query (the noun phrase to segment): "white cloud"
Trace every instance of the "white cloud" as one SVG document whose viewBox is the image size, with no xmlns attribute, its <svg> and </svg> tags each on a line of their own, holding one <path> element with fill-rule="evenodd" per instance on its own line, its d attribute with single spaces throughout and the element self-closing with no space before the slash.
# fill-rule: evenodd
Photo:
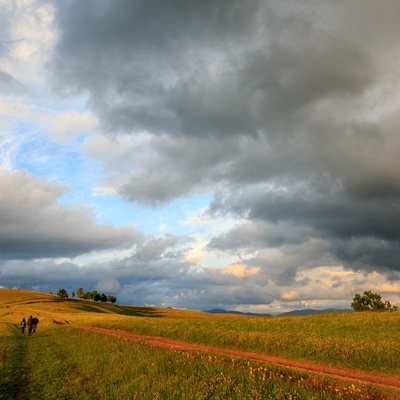
<svg viewBox="0 0 400 400">
<path fill-rule="evenodd" d="M 97 187 L 93 188 L 93 195 L 96 196 L 103 196 L 112 195 L 116 195 L 117 193 L 115 189 L 111 187 Z"/>
<path fill-rule="evenodd" d="M 39 126 L 46 130 L 51 140 L 63 144 L 69 144 L 74 140 L 76 136 L 87 134 L 91 134 L 97 129 L 97 121 L 95 117 L 92 113 L 86 111 L 82 112 L 72 110 L 53 112 L 49 110 L 40 110 L 40 114 L 36 118 Z M 30 118 L 34 120 L 36 117 Z"/>
<path fill-rule="evenodd" d="M 4 11 L 9 25 L 8 33 L 9 37 L 7 57 L 0 58 L 0 67 L 1 67 L 26 87 L 31 85 L 37 89 L 43 84 L 44 77 L 43 66 L 51 53 L 52 47 L 57 37 L 56 32 L 53 27 L 54 13 L 54 8 L 51 2 L 44 2 L 40 0 L 22 1 L 2 0 L 2 6 Z"/>
<path fill-rule="evenodd" d="M 121 290 L 121 286 L 120 283 L 115 279 L 111 278 L 109 279 L 101 280 L 95 285 L 95 289 L 99 292 L 108 295 L 119 294 L 117 293 Z"/>
<path fill-rule="evenodd" d="M 34 178 L 26 172 L 17 171 L 12 173 L 2 170 L 0 174 L 0 184 L 2 191 L 0 198 L 0 252 L 3 259 L 32 259 L 64 256 L 73 257 L 95 250 L 101 250 L 109 248 L 131 247 L 140 238 L 139 234 L 129 227 L 117 228 L 96 224 L 92 211 L 84 207 L 68 207 L 59 205 L 58 201 L 66 188 L 46 182 L 44 178 Z"/>
<path fill-rule="evenodd" d="M 246 265 L 242 264 L 236 264 L 228 266 L 227 268 L 222 268 L 218 271 L 224 274 L 231 274 L 240 278 L 248 277 L 254 275 L 256 275 L 260 270 L 260 268 L 256 267 L 250 267 Z"/>
<path fill-rule="evenodd" d="M 0 132 L 0 167 L 8 171 L 14 171 L 14 166 L 16 155 L 18 152 L 20 146 L 20 142 L 19 138 L 12 134 L 7 132 Z"/>
</svg>

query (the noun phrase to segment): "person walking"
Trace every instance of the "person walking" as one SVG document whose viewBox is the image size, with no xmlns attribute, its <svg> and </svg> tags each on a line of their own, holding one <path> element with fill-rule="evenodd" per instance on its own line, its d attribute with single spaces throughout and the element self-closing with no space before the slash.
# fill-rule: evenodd
<svg viewBox="0 0 400 400">
<path fill-rule="evenodd" d="M 24 334 L 25 329 L 26 325 L 26 321 L 24 317 L 20 323 L 21 329 L 21 333 Z"/>
<path fill-rule="evenodd" d="M 35 316 L 32 320 L 32 333 L 36 333 L 37 327 L 38 322 L 39 324 L 39 319 Z"/>
<path fill-rule="evenodd" d="M 30 336 L 32 332 L 33 325 L 33 321 L 32 314 L 28 319 L 27 323 L 28 327 L 28 335 Z"/>
</svg>

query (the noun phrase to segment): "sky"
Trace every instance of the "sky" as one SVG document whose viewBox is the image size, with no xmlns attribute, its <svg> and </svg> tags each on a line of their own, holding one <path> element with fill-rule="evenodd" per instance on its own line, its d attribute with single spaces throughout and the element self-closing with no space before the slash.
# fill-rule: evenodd
<svg viewBox="0 0 400 400">
<path fill-rule="evenodd" d="M 208 2 L 191 0 L 0 0 L 0 286 L 54 292 L 63 287 L 70 293 L 80 287 L 118 297 L 116 303 L 205 310 L 216 308 L 258 313 L 281 312 L 297 309 L 349 308 L 354 295 L 369 290 L 400 306 L 400 23 L 400 2 L 396 0 L 375 1 L 279 0 L 217 0 Z"/>
</svg>

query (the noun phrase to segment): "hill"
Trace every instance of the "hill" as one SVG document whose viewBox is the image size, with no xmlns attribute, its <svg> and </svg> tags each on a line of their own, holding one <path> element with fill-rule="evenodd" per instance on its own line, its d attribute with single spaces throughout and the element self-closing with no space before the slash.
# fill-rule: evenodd
<svg viewBox="0 0 400 400">
<path fill-rule="evenodd" d="M 284 318 L 245 318 L 244 314 L 228 313 L 212 313 L 151 307 L 124 306 L 72 299 L 62 300 L 51 294 L 20 290 L 0 289 L 0 388 L 0 398 L 26 398 L 31 397 L 51 399 L 56 392 L 59 398 L 135 398 L 137 393 L 144 394 L 140 398 L 156 398 L 160 392 L 163 399 L 183 398 L 181 393 L 187 393 L 186 398 L 202 398 L 219 390 L 217 398 L 226 398 L 234 393 L 240 398 L 267 398 L 271 394 L 263 391 L 268 383 L 287 394 L 286 398 L 302 393 L 301 398 L 321 398 L 321 389 L 325 399 L 336 399 L 338 392 L 343 398 L 362 399 L 389 399 L 377 392 L 377 388 L 351 389 L 349 385 L 327 383 L 320 379 L 315 380 L 286 369 L 300 362 L 348 371 L 341 379 L 366 372 L 377 375 L 379 384 L 400 377 L 398 329 L 400 322 L 400 312 L 364 313 L 332 312 L 320 313 L 304 318 L 289 315 Z M 37 315 L 40 321 L 38 332 L 29 338 L 20 332 L 19 321 L 31 314 Z M 269 355 L 270 360 L 292 359 L 293 363 L 280 364 L 272 371 L 271 366 L 255 367 L 253 358 L 247 358 L 250 354 Z M 137 338 L 137 344 L 117 339 L 129 334 Z M 231 355 L 241 353 L 244 359 L 221 359 L 221 354 Z M 196 351 L 204 346 L 216 353 L 202 356 Z M 150 344 L 165 342 L 165 348 L 156 350 Z M 171 354 L 173 340 L 180 350 Z M 253 380 L 254 374 L 260 374 L 260 379 Z M 117 336 L 107 336 L 110 331 Z M 316 382 L 315 392 L 311 382 Z M 237 394 L 239 387 L 245 391 Z M 329 397 L 330 389 L 335 394 Z M 25 368 L 34 364 L 36 368 Z"/>
</svg>

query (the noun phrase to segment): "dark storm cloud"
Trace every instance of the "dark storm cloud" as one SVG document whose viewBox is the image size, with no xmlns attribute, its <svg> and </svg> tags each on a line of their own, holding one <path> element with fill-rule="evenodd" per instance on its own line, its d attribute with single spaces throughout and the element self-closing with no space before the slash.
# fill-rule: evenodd
<svg viewBox="0 0 400 400">
<path fill-rule="evenodd" d="M 343 5 L 319 1 L 293 2 L 262 1 L 238 2 L 153 1 L 120 1 L 114 2 L 74 1 L 57 3 L 56 21 L 59 33 L 52 66 L 55 87 L 63 93 L 88 93 L 90 106 L 97 113 L 107 134 L 147 132 L 152 138 L 140 152 L 132 153 L 132 172 L 119 192 L 125 199 L 154 205 L 203 191 L 215 192 L 215 199 L 209 212 L 249 218 L 249 223 L 211 240 L 210 247 L 226 250 L 244 246 L 277 247 L 304 245 L 317 238 L 325 242 L 321 254 L 326 252 L 349 267 L 372 269 L 400 269 L 398 261 L 400 234 L 400 143 L 398 132 L 399 114 L 396 106 L 399 63 L 395 56 L 400 27 L 393 15 L 398 15 L 400 5 L 395 1 L 377 5 L 374 1 Z M 297 268 L 295 264 L 288 263 L 288 276 Z"/>
<path fill-rule="evenodd" d="M 137 172 L 130 178 L 128 182 L 120 188 L 120 193 L 126 200 L 154 204 L 166 202 L 178 197 L 189 195 L 199 187 L 208 188 L 220 179 L 230 179 L 227 175 L 232 158 L 231 154 L 238 154 L 241 149 L 240 144 L 235 140 L 227 140 L 221 141 L 210 138 L 177 138 L 162 136 L 152 138 L 149 148 L 145 150 L 141 147 L 131 155 L 137 167 Z"/>
<path fill-rule="evenodd" d="M 396 198 L 383 196 L 383 198 L 363 199 L 347 196 L 333 185 L 330 191 L 324 183 L 319 187 L 308 186 L 295 189 L 297 183 L 293 182 L 292 190 L 272 190 L 267 187 L 244 191 L 239 195 L 231 196 L 211 205 L 211 210 L 248 216 L 254 223 L 236 227 L 225 235 L 213 238 L 210 243 L 210 247 L 222 249 L 249 248 L 256 246 L 278 247 L 284 245 L 293 245 L 318 237 L 326 242 L 327 249 L 345 266 L 372 270 L 378 268 L 400 270 L 400 266 L 398 261 L 400 236 L 400 207 Z"/>
<path fill-rule="evenodd" d="M 166 252 L 167 249 L 173 247 L 177 242 L 177 238 L 173 237 L 165 237 L 163 238 L 159 238 L 153 239 L 149 241 L 138 251 L 137 256 L 139 260 L 145 261 L 157 258 L 160 258 L 167 255 Z"/>
<path fill-rule="evenodd" d="M 111 248 L 128 248 L 141 240 L 140 235 L 128 227 L 115 228 L 115 227 L 97 224 L 91 212 L 86 207 L 78 208 L 61 206 L 57 203 L 65 189 L 56 185 L 52 185 L 40 178 L 34 178 L 27 173 L 22 171 L 9 173 L 2 169 L 0 173 L 0 259 L 28 259 L 58 257 L 73 257 L 96 250 L 103 250 Z"/>
<path fill-rule="evenodd" d="M 156 1 L 151 3 L 143 1 L 118 1 L 114 4 L 103 2 L 86 2 L 83 6 L 78 2 L 62 3 L 57 13 L 61 37 L 55 57 L 54 66 L 60 89 L 69 90 L 89 90 L 92 104 L 101 112 L 103 122 L 108 129 L 129 131 L 145 129 L 160 133 L 207 133 L 208 128 L 218 135 L 225 125 L 230 131 L 235 125 L 213 108 L 224 106 L 219 100 L 225 100 L 225 96 L 219 93 L 219 87 L 214 88 L 209 84 L 202 88 L 212 74 L 219 74 L 211 64 L 215 62 L 216 69 L 220 68 L 218 59 L 227 46 L 234 48 L 243 41 L 242 36 L 253 29 L 252 20 L 257 8 L 257 2 L 227 2 L 200 3 L 193 1 Z M 225 110 L 234 115 L 229 106 Z M 220 73 L 229 75 L 229 70 Z M 207 114 L 209 122 L 203 120 Z M 75 63 L 81 59 L 80 66 Z"/>
<path fill-rule="evenodd" d="M 156 134 L 210 136 L 253 135 L 260 131 L 275 135 L 280 132 L 270 132 L 292 119 L 295 112 L 318 99 L 336 94 L 352 94 L 362 91 L 371 80 L 372 70 L 370 57 L 351 40 L 339 40 L 322 33 L 317 39 L 313 30 L 306 25 L 315 22 L 308 16 L 300 13 L 296 16 L 279 15 L 279 6 L 272 7 L 263 2 L 228 2 L 219 1 L 210 3 L 163 1 L 152 2 L 134 1 L 119 1 L 113 4 L 102 2 L 70 2 L 57 5 L 60 39 L 53 63 L 58 89 L 69 91 L 89 91 L 91 103 L 98 111 L 105 127 L 110 130 L 148 130 Z"/>
<path fill-rule="evenodd" d="M 59 288 L 67 288 L 74 291 L 79 287 L 92 285 L 92 281 L 89 274 L 81 269 L 76 265 L 70 262 L 55 264 L 53 260 L 36 261 L 16 260 L 0 262 L 1 278 L 1 284 L 9 288 L 16 287 L 32 290 L 38 290 L 46 292 L 57 292 Z"/>
<path fill-rule="evenodd" d="M 299 225 L 292 225 L 285 222 L 281 223 L 267 223 L 263 221 L 256 222 L 254 221 L 238 225 L 225 234 L 211 239 L 208 246 L 211 248 L 233 251 L 242 248 L 254 250 L 259 248 L 268 247 L 280 247 L 286 245 L 294 245 L 302 243 L 307 240 L 315 234 L 312 229 Z"/>
</svg>

